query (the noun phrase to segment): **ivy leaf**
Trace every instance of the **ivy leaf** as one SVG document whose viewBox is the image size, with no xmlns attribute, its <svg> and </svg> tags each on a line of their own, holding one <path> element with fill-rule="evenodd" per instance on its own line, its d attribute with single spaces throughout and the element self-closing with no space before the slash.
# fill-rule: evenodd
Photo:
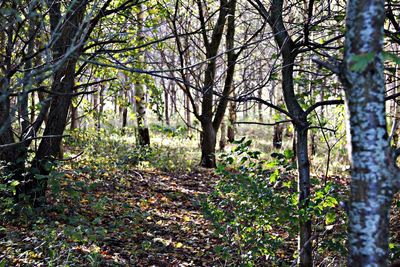
<svg viewBox="0 0 400 267">
<path fill-rule="evenodd" d="M 352 63 L 350 69 L 352 70 L 350 71 L 360 72 L 364 71 L 368 65 L 368 64 L 372 62 L 374 58 L 376 53 L 374 52 L 371 52 L 362 54 L 358 55 L 355 55 L 351 56 L 350 61 Z"/>
</svg>

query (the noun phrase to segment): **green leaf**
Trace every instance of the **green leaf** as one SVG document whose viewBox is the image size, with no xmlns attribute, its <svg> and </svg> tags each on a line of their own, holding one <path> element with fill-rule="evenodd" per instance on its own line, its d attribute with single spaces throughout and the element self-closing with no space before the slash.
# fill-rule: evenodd
<svg viewBox="0 0 400 267">
<path fill-rule="evenodd" d="M 271 183 L 275 183 L 276 182 L 278 177 L 279 177 L 279 171 L 277 168 L 271 175 L 269 180 L 270 180 Z"/>
<path fill-rule="evenodd" d="M 15 187 L 19 185 L 20 183 L 21 182 L 15 180 L 11 182 L 10 185 L 10 186 Z M 1 264 L 0 266 L 1 267 Z"/>
<path fill-rule="evenodd" d="M 34 177 L 35 179 L 39 180 L 48 179 L 48 175 L 35 174 Z"/>
<path fill-rule="evenodd" d="M 382 54 L 385 61 L 389 61 L 394 63 L 398 65 L 400 65 L 400 57 L 396 55 L 393 53 L 384 51 Z"/>
<path fill-rule="evenodd" d="M 291 188 L 292 184 L 292 182 L 290 181 L 286 181 L 288 182 L 284 182 L 282 183 L 283 187 L 290 188 Z"/>
<path fill-rule="evenodd" d="M 240 164 L 244 164 L 249 158 L 246 156 L 245 156 L 241 158 L 240 163 Z"/>
<path fill-rule="evenodd" d="M 336 214 L 333 212 L 329 212 L 326 214 L 325 223 L 328 225 L 333 224 L 335 222 L 336 218 Z"/>
<path fill-rule="evenodd" d="M 284 155 L 286 159 L 290 159 L 293 158 L 294 154 L 293 150 L 287 149 L 286 149 L 283 154 L 284 154 Z"/>
<path fill-rule="evenodd" d="M 350 69 L 352 70 L 350 71 L 360 72 L 364 71 L 368 65 L 368 64 L 372 62 L 374 58 L 376 53 L 374 52 L 371 52 L 362 54 L 358 55 L 355 55 L 351 56 L 350 61 L 352 63 Z"/>
</svg>

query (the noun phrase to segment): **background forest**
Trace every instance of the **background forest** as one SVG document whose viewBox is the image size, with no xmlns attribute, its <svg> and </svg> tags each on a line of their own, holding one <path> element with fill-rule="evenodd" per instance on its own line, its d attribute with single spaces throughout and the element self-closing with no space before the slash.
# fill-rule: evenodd
<svg viewBox="0 0 400 267">
<path fill-rule="evenodd" d="M 370 0 L 217 0 L 1 0 L 0 9 L 0 266 L 376 266 L 388 266 L 400 257 L 399 201 L 400 175 L 396 162 L 400 152 L 399 52 L 400 6 L 396 1 Z"/>
</svg>

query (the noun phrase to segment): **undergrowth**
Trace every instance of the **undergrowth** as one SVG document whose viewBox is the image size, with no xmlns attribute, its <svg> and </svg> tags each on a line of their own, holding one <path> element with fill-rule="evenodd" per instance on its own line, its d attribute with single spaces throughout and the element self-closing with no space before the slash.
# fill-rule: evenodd
<svg viewBox="0 0 400 267">
<path fill-rule="evenodd" d="M 250 150 L 251 141 L 243 138 L 237 144 L 230 153 L 222 154 L 220 162 L 217 168 L 217 172 L 221 177 L 213 193 L 203 201 L 203 206 L 206 216 L 212 221 L 215 228 L 215 234 L 224 240 L 224 245 L 215 248 L 216 252 L 223 258 L 228 265 L 243 266 L 289 266 L 297 260 L 296 243 L 299 221 L 310 217 L 314 224 L 313 234 L 314 238 L 313 242 L 315 249 L 314 256 L 317 262 L 328 264 L 343 264 L 346 259 L 342 256 L 346 254 L 345 243 L 346 217 L 338 202 L 343 198 L 343 187 L 333 182 L 323 183 L 317 179 L 313 179 L 313 191 L 309 206 L 305 209 L 298 209 L 298 198 L 294 173 L 295 167 L 293 160 L 293 152 L 289 150 L 271 155 L 272 160 L 267 161 L 260 159 L 261 152 Z"/>
</svg>

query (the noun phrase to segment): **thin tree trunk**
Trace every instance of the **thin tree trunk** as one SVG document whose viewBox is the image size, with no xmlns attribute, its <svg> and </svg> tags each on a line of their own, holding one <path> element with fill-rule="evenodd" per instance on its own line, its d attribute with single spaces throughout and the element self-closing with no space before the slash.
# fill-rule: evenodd
<svg viewBox="0 0 400 267">
<path fill-rule="evenodd" d="M 258 104 L 258 118 L 259 122 L 263 122 L 263 115 L 262 104 L 260 101 Z M 261 87 L 258 91 L 258 96 L 261 100 L 262 98 L 262 89 Z"/>
<path fill-rule="evenodd" d="M 92 106 L 94 117 L 93 115 L 94 123 L 94 127 L 97 131 L 98 127 L 97 122 L 98 122 L 97 117 L 98 119 L 99 100 L 98 92 L 97 91 L 91 95 L 92 97 L 92 102 L 93 100 Z"/>
<path fill-rule="evenodd" d="M 30 117 L 30 122 L 33 123 L 35 119 L 35 92 L 32 92 L 31 95 Z"/>
<path fill-rule="evenodd" d="M 284 126 L 282 124 L 279 124 L 275 125 L 273 129 L 274 129 L 273 136 L 273 148 L 277 149 L 281 149 L 282 148 L 283 134 Z"/>
<path fill-rule="evenodd" d="M 185 112 L 186 122 L 189 128 L 188 127 L 188 131 L 190 131 L 191 121 L 190 103 L 189 95 L 185 94 L 184 105 Z"/>
<path fill-rule="evenodd" d="M 171 86 L 170 87 L 171 83 L 169 83 L 168 88 L 164 88 L 164 110 L 165 122 L 168 127 L 170 124 L 169 107 L 169 94 Z"/>
<path fill-rule="evenodd" d="M 146 96 L 145 87 L 143 83 L 140 79 L 136 79 L 135 85 L 136 107 L 137 121 L 138 133 L 137 137 L 138 145 L 141 146 L 150 145 L 150 138 L 149 131 L 147 123 L 146 110 Z M 144 37 L 143 26 L 144 21 L 145 17 L 144 16 L 144 12 L 141 5 L 138 5 L 139 9 L 137 17 L 138 19 L 138 36 L 140 43 Z M 144 62 L 144 58 L 143 54 L 139 58 L 139 62 Z"/>
<path fill-rule="evenodd" d="M 236 103 L 235 101 L 231 101 L 229 105 L 228 125 L 227 130 L 227 136 L 228 142 L 232 143 L 235 139 L 236 125 Z M 233 93 L 233 97 L 235 98 L 236 96 L 234 92 Z"/>
<path fill-rule="evenodd" d="M 71 115 L 71 119 L 70 130 L 72 131 L 76 129 L 77 129 L 78 125 L 77 126 L 78 111 L 78 107 L 77 107 L 72 103 L 71 102 L 70 111 Z"/>
<path fill-rule="evenodd" d="M 200 165 L 207 168 L 212 168 L 216 167 L 215 149 L 216 143 L 216 132 L 217 132 L 223 117 L 227 104 L 227 99 L 221 98 L 216 109 L 214 120 L 213 119 L 213 111 L 214 99 L 213 99 L 216 70 L 216 58 L 223 35 L 223 32 L 227 15 L 229 11 L 233 11 L 227 6 L 228 2 L 226 1 L 221 1 L 221 8 L 212 34 L 211 41 L 205 41 L 206 45 L 206 55 L 208 59 L 206 69 L 204 73 L 204 84 L 202 89 L 203 99 L 201 107 L 202 111 L 202 114 L 200 118 L 202 127 L 201 144 L 202 155 Z M 223 96 L 228 96 L 230 92 L 230 88 L 225 81 Z M 203 12 L 200 0 L 198 3 L 200 12 Z M 227 42 L 232 41 L 227 38 Z"/>
<path fill-rule="evenodd" d="M 226 145 L 226 125 L 224 121 L 221 123 L 220 130 L 221 130 L 220 135 L 220 139 L 219 146 L 221 151 L 223 151 Z"/>
<path fill-rule="evenodd" d="M 308 132 L 307 127 L 298 127 L 296 130 L 297 134 L 296 151 L 297 162 L 299 174 L 298 190 L 299 194 L 299 210 L 307 210 L 309 203 L 310 189 L 311 185 L 310 180 L 310 166 L 308 152 Z M 312 266 L 312 245 L 311 239 L 312 235 L 311 220 L 307 214 L 305 217 L 300 218 L 300 222 L 299 227 L 300 227 L 298 249 L 303 252 L 300 255 L 300 261 L 302 264 L 302 266 Z"/>
<path fill-rule="evenodd" d="M 128 101 L 127 91 L 125 89 L 124 94 L 124 104 L 122 116 L 122 133 L 125 134 L 128 120 L 127 116 L 128 114 L 128 108 L 125 104 L 125 101 Z"/>
<path fill-rule="evenodd" d="M 105 103 L 104 99 L 104 95 L 105 87 L 103 84 L 100 84 L 99 99 L 99 107 L 97 115 L 97 129 L 95 129 L 99 132 L 101 128 L 101 121 L 103 113 Z"/>
</svg>

